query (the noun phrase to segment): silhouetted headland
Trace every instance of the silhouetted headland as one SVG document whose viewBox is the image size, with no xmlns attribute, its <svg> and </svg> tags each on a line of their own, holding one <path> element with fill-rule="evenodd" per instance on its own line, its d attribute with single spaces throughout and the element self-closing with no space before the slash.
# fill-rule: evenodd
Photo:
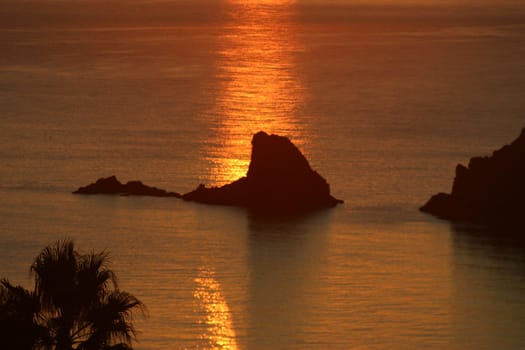
<svg viewBox="0 0 525 350">
<path fill-rule="evenodd" d="M 130 181 L 125 184 L 121 183 L 114 175 L 106 178 L 99 178 L 96 182 L 80 188 L 72 193 L 77 194 L 88 194 L 86 195 L 99 194 L 118 195 L 125 196 L 129 195 L 138 196 L 172 197 L 180 198 L 181 194 L 174 192 L 169 192 L 165 190 L 145 185 L 140 181 Z"/>
<path fill-rule="evenodd" d="M 420 210 L 444 219 L 482 223 L 503 223 L 520 222 L 525 212 L 525 129 L 523 129 L 519 137 L 509 145 L 505 145 L 500 149 L 493 152 L 492 156 L 471 158 L 468 167 L 459 164 L 456 168 L 456 173 L 451 194 L 441 193 L 434 195 Z"/>
<path fill-rule="evenodd" d="M 299 212 L 333 207 L 344 202 L 333 197 L 330 193 L 330 187 L 326 180 L 311 168 L 307 160 L 300 151 L 288 138 L 276 135 L 270 135 L 261 131 L 253 136 L 251 160 L 247 175 L 229 184 L 219 187 L 208 188 L 201 184 L 198 188 L 191 192 L 184 194 L 182 198 L 187 201 L 192 201 L 209 204 L 237 206 L 268 211 L 294 211 Z"/>
</svg>

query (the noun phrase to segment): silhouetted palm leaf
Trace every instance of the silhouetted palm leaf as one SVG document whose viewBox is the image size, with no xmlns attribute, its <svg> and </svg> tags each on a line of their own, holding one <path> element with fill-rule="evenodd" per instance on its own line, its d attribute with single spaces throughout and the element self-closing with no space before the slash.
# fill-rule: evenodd
<svg viewBox="0 0 525 350">
<path fill-rule="evenodd" d="M 34 274 L 35 278 L 35 292 L 40 299 L 43 307 L 50 311 L 59 311 L 63 312 L 70 309 L 75 300 L 75 287 L 77 268 L 77 255 L 74 250 L 74 242 L 65 240 L 67 241 L 59 241 L 54 245 L 46 247 L 37 257 L 31 266 L 31 270 Z"/>
<path fill-rule="evenodd" d="M 16 338 L 7 333 L 0 338 L 0 348 L 3 348 L 1 339 L 10 339 L 25 341 L 19 344 L 14 342 L 10 349 L 88 350 L 127 350 L 131 349 L 131 342 L 135 337 L 135 331 L 132 324 L 132 312 L 136 309 L 143 309 L 143 304 L 131 294 L 118 290 L 115 274 L 106 265 L 108 257 L 107 252 L 83 254 L 76 253 L 73 241 L 65 240 L 44 248 L 30 267 L 35 279 L 35 288 L 33 293 L 23 288 L 13 286 L 6 280 L 0 281 L 0 328 L 11 332 L 18 331 Z M 35 334 L 27 337 L 19 337 L 24 333 Z"/>
<path fill-rule="evenodd" d="M 91 325 L 90 329 L 91 333 L 86 334 L 87 338 L 82 349 L 90 350 L 91 349 L 102 349 L 115 342 L 122 342 L 120 346 L 129 346 L 132 340 L 135 336 L 135 331 L 132 325 L 132 311 L 137 308 L 143 309 L 143 304 L 136 298 L 132 295 L 126 292 L 115 290 L 104 296 L 96 306 L 92 308 L 86 317 L 85 321 Z"/>
<path fill-rule="evenodd" d="M 40 311 L 40 305 L 38 300 L 33 293 L 20 286 L 14 286 L 5 279 L 0 280 L 0 347 L 13 350 L 18 349 L 32 349 L 33 346 L 43 348 L 50 343 L 49 333 L 45 327 L 37 323 Z"/>
</svg>

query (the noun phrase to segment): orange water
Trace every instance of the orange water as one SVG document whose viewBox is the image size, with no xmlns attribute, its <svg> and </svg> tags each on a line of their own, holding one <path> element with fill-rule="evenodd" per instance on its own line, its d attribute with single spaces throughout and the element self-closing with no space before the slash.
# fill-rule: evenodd
<svg viewBox="0 0 525 350">
<path fill-rule="evenodd" d="M 518 10 L 455 8 L 409 8 L 309 5 L 292 1 L 222 1 L 197 5 L 175 3 L 123 3 L 46 7 L 47 2 L 7 6 L 0 10 L 0 101 L 0 276 L 30 287 L 29 265 L 42 247 L 60 238 L 73 237 L 80 249 L 109 249 L 122 288 L 134 293 L 147 304 L 149 318 L 137 320 L 140 331 L 137 349 L 514 349 L 525 346 L 524 246 L 478 228 L 452 225 L 416 211 L 433 193 L 450 190 L 455 164 L 488 153 L 515 138 L 525 123 L 525 44 L 525 21 Z M 260 130 L 287 135 L 304 151 L 314 168 L 327 178 L 336 197 L 345 199 L 345 205 L 307 217 L 271 220 L 254 216 L 241 209 L 188 204 L 175 199 L 120 197 L 78 197 L 69 192 L 100 177 L 115 174 L 123 181 L 141 179 L 146 183 L 182 193 L 201 184 L 223 184 L 244 175 L 249 161 L 251 134 Z"/>
</svg>

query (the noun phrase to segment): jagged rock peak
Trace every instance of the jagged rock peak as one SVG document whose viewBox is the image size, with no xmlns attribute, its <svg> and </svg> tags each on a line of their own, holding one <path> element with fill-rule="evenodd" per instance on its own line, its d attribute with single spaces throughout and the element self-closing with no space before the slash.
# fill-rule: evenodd
<svg viewBox="0 0 525 350">
<path fill-rule="evenodd" d="M 512 222 L 520 221 L 525 209 L 525 128 L 521 132 L 518 138 L 511 143 L 493 152 L 491 156 L 470 158 L 468 168 L 460 164 L 456 167 L 456 174 L 450 194 L 442 193 L 433 196 L 420 210 L 445 219 L 467 221 L 483 223 Z"/>
<path fill-rule="evenodd" d="M 252 139 L 252 151 L 250 165 L 246 176 L 224 186 L 216 188 L 207 188 L 201 184 L 196 190 L 183 195 L 183 199 L 190 201 L 212 204 L 240 206 L 271 211 L 304 211 L 332 207 L 343 202 L 331 196 L 329 186 L 325 179 L 312 169 L 307 160 L 300 151 L 288 138 L 276 135 L 269 135 L 262 131 L 255 134 Z"/>
<path fill-rule="evenodd" d="M 253 136 L 252 141 L 252 150 L 251 159 L 247 175 L 249 177 L 263 177 L 286 176 L 292 176 L 298 174 L 311 172 L 312 170 L 307 160 L 298 148 L 286 137 L 273 134 L 269 135 L 262 130 Z"/>
</svg>

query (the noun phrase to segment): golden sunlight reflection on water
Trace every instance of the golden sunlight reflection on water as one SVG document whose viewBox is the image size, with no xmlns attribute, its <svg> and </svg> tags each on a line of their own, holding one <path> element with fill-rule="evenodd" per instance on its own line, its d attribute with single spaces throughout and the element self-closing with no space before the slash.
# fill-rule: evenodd
<svg viewBox="0 0 525 350">
<path fill-rule="evenodd" d="M 203 321 L 207 326 L 207 332 L 201 336 L 209 343 L 209 349 L 222 349 L 235 350 L 239 349 L 236 339 L 236 334 L 233 326 L 231 312 L 222 292 L 220 284 L 216 278 L 213 270 L 209 267 L 201 267 L 199 274 L 195 279 L 197 286 L 194 292 L 194 298 L 198 303 L 199 307 L 205 314 L 205 318 Z"/>
<path fill-rule="evenodd" d="M 292 23 L 293 2 L 284 0 L 262 1 L 251 3 L 232 0 L 229 15 L 230 19 L 222 29 L 218 37 L 218 58 L 216 70 L 219 84 L 215 105 L 210 112 L 212 120 L 216 120 L 213 132 L 214 137 L 207 146 L 206 157 L 210 164 L 210 177 L 217 184 L 225 184 L 245 175 L 248 167 L 251 147 L 250 143 L 252 135 L 260 130 L 290 136 L 300 145 L 302 130 L 295 116 L 297 107 L 304 99 L 304 88 L 295 71 L 294 54 L 302 49 L 296 38 L 296 28 Z"/>
</svg>

